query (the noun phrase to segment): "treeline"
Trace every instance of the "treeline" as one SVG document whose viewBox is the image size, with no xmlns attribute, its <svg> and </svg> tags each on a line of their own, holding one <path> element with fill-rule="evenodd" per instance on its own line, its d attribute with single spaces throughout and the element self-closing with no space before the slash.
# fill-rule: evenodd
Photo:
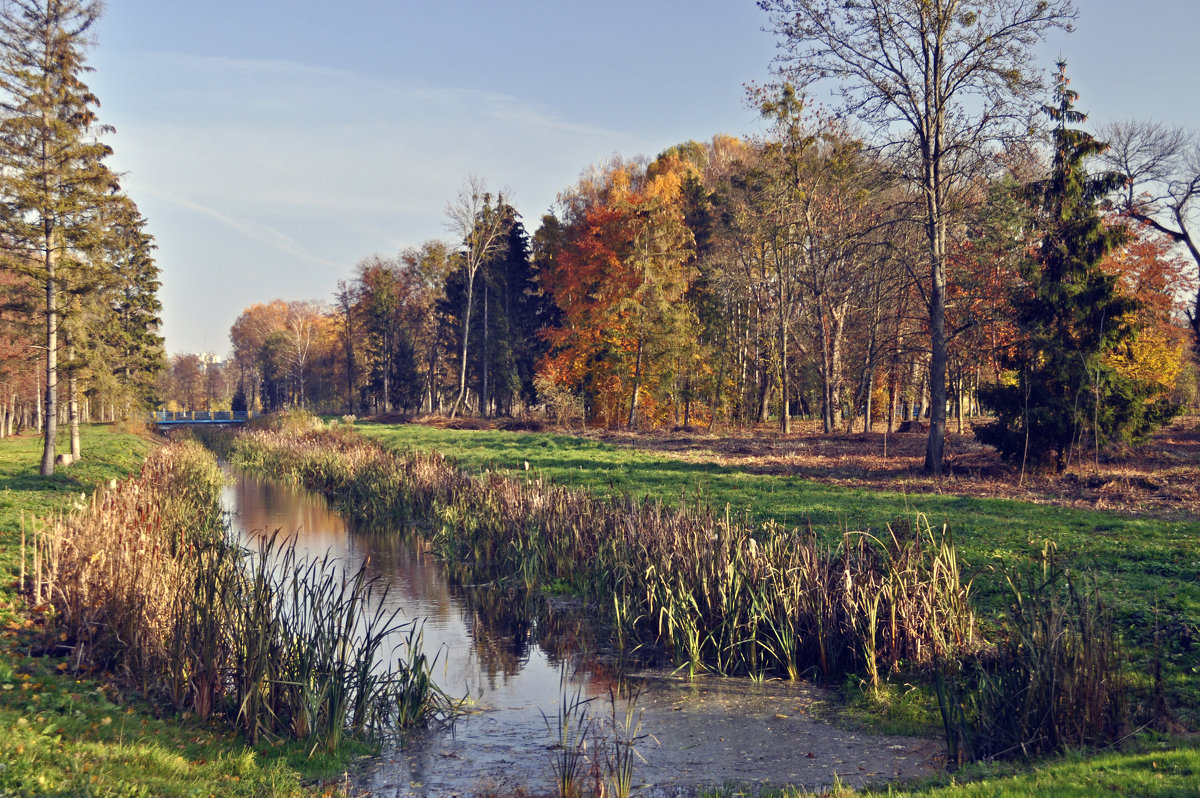
<svg viewBox="0 0 1200 798">
<path fill-rule="evenodd" d="M 447 212 L 459 239 L 360 261 L 353 278 L 338 284 L 332 304 L 277 301 L 247 308 L 232 329 L 233 355 L 225 375 L 231 404 L 269 409 L 295 404 L 354 413 L 463 413 L 514 415 L 542 409 L 557 418 L 613 427 L 690 426 L 775 423 L 786 433 L 793 417 L 817 418 L 827 431 L 896 426 L 930 416 L 930 340 L 922 198 L 903 177 L 906 165 L 882 156 L 841 123 L 804 112 L 799 96 L 787 86 L 757 95 L 773 131 L 763 138 L 687 142 L 648 160 L 614 159 L 585 173 L 529 236 L 522 219 L 503 196 L 489 194 L 481 181 L 471 180 Z M 1126 380 L 1141 404 L 1177 407 L 1194 389 L 1188 334 L 1177 299 L 1188 286 L 1188 270 L 1172 252 L 1171 241 L 1148 225 L 1104 211 L 1103 198 L 1117 183 L 1105 176 L 1064 211 L 1061 182 L 1088 181 L 1083 163 L 1065 150 L 1083 132 L 1058 123 L 1049 149 L 1011 148 L 980 164 L 951 197 L 957 209 L 947 248 L 948 409 L 957 420 L 979 413 L 996 386 L 1024 384 L 1021 376 L 1054 345 L 1092 370 L 1061 391 L 1082 410 L 1088 399 Z M 1043 292 L 1050 245 L 1079 249 L 1066 255 L 1079 273 L 1059 273 L 1060 340 L 1029 350 L 1034 324 L 1053 310 L 1033 301 Z M 1078 412 L 1069 419 L 1067 446 L 1145 431 L 1147 424 L 1089 428 Z M 1063 219 L 1093 218 L 1106 243 L 1061 241 Z M 1110 312 L 1088 330 L 1083 317 Z"/>
<path fill-rule="evenodd" d="M 54 473 L 58 424 L 70 424 L 71 458 L 79 458 L 79 420 L 127 418 L 154 401 L 154 380 L 165 365 L 160 326 L 159 282 L 153 240 L 135 203 L 122 191 L 118 176 L 104 164 L 111 151 L 101 138 L 112 130 L 97 120 L 98 101 L 84 81 L 89 32 L 101 13 L 101 2 L 80 0 L 12 0 L 0 6 L 0 284 L 0 436 L 35 427 L 45 435 L 41 472 Z"/>
</svg>

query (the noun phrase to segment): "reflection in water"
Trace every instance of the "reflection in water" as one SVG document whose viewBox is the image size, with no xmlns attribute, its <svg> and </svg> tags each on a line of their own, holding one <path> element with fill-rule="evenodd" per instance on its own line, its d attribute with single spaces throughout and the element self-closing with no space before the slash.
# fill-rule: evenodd
<svg viewBox="0 0 1200 798">
<path fill-rule="evenodd" d="M 473 712 L 446 729 L 429 731 L 388 752 L 364 775 L 360 787 L 380 796 L 439 796 L 471 793 L 482 787 L 548 787 L 550 744 L 546 715 L 553 720 L 559 704 L 562 674 L 570 674 L 565 688 L 597 699 L 592 717 L 609 717 L 608 695 L 622 680 L 595 659 L 606 643 L 577 604 L 474 583 L 469 573 L 461 571 L 457 585 L 416 535 L 350 529 L 319 495 L 247 474 L 232 473 L 223 498 L 235 532 L 247 546 L 262 534 L 296 535 L 298 555 L 337 558 L 352 573 L 363 563 L 387 590 L 384 607 L 400 610 L 400 620 L 423 620 L 425 653 L 436 660 L 434 681 L 452 696 L 469 695 Z M 851 785 L 882 777 L 919 775 L 923 741 L 900 738 L 859 738 L 806 719 L 802 706 L 812 698 L 812 688 L 794 684 L 752 684 L 744 680 L 679 680 L 653 671 L 633 680 L 641 693 L 637 708 L 645 713 L 643 730 L 653 736 L 639 750 L 647 759 L 635 767 L 638 779 L 662 786 L 761 781 L 826 787 L 836 777 Z M 624 717 L 625 705 L 618 698 L 617 715 Z"/>
<path fill-rule="evenodd" d="M 595 637 L 578 608 L 567 605 L 549 605 L 545 599 L 489 585 L 455 585 L 416 534 L 350 529 L 323 497 L 304 490 L 250 474 L 233 472 L 223 502 L 232 515 L 234 532 L 248 545 L 256 536 L 275 533 L 297 536 L 297 555 L 336 557 L 351 572 L 361 565 L 388 590 L 384 602 L 388 609 L 399 608 L 401 620 L 422 620 L 425 652 L 437 658 L 435 681 L 452 695 L 468 694 L 476 709 L 525 712 L 535 707 L 555 708 L 558 699 L 560 664 L 578 661 L 581 651 L 595 651 Z M 587 692 L 605 690 L 595 684 Z"/>
</svg>

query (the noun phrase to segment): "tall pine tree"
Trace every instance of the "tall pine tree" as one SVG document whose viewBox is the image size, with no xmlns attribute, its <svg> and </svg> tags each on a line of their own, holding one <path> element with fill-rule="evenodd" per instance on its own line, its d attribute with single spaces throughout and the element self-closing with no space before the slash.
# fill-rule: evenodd
<svg viewBox="0 0 1200 798">
<path fill-rule="evenodd" d="M 1106 442 L 1139 438 L 1172 414 L 1166 403 L 1146 404 L 1150 388 L 1120 375 L 1106 363 L 1105 355 L 1130 345 L 1137 333 L 1132 321 L 1137 302 L 1118 293 L 1116 279 L 1099 268 L 1106 255 L 1126 238 L 1123 228 L 1106 225 L 1097 211 L 1097 202 L 1120 184 L 1120 174 L 1088 175 L 1084 162 L 1106 148 L 1084 131 L 1067 126 L 1082 123 L 1087 117 L 1074 108 L 1078 94 L 1069 88 L 1064 62 L 1059 62 L 1054 105 L 1043 110 L 1055 122 L 1053 167 L 1047 179 L 1030 187 L 1029 198 L 1040 210 L 1038 221 L 1043 233 L 1039 252 L 1027 269 L 1025 291 L 1015 299 L 1019 339 L 1006 358 L 1010 379 L 981 391 L 982 402 L 996 412 L 997 420 L 977 430 L 978 440 L 997 448 L 1006 459 L 1037 464 L 1052 460 L 1061 471 L 1075 446 L 1090 445 L 1097 449 Z"/>
<path fill-rule="evenodd" d="M 96 138 L 104 130 L 96 125 L 97 100 L 84 82 L 87 33 L 99 17 L 102 5 L 96 0 L 8 0 L 0 8 L 0 221 L 2 227 L 5 267 L 32 275 L 44 289 L 46 384 L 44 443 L 41 473 L 48 476 L 54 472 L 58 406 L 60 304 L 64 284 L 83 285 L 91 256 L 101 241 L 100 209 L 116 187 L 116 178 L 102 163 L 111 150 Z"/>
</svg>

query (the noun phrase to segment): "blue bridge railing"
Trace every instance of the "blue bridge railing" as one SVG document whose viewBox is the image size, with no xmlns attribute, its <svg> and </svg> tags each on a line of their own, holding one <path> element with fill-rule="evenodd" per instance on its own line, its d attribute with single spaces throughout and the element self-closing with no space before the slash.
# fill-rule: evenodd
<svg viewBox="0 0 1200 798">
<path fill-rule="evenodd" d="M 253 417 L 254 411 L 155 411 L 152 415 L 152 423 L 161 425 L 184 424 L 237 424 L 244 423 Z"/>
</svg>

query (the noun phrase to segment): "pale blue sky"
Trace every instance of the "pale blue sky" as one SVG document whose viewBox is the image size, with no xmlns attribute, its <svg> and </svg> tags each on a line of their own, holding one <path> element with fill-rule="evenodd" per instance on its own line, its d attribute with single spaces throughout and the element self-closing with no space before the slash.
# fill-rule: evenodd
<svg viewBox="0 0 1200 798">
<path fill-rule="evenodd" d="M 103 121 L 115 126 L 113 161 L 157 238 L 168 351 L 228 351 L 228 328 L 245 306 L 274 299 L 327 299 L 360 258 L 445 236 L 443 208 L 469 173 L 508 191 L 532 231 L 559 191 L 571 185 L 585 168 L 612 155 L 652 155 L 679 141 L 752 132 L 758 121 L 744 103 L 743 83 L 768 80 L 775 39 L 761 30 L 767 19 L 750 0 L 629 0 L 499 3 L 474 0 L 343 0 L 338 5 L 308 0 L 110 0 L 90 60 Z M 1061 52 L 1093 123 L 1141 116 L 1200 128 L 1200 64 L 1191 41 L 1200 27 L 1198 0 L 1082 0 L 1077 32 L 1046 44 L 1040 59 L 1047 71 Z"/>
</svg>

